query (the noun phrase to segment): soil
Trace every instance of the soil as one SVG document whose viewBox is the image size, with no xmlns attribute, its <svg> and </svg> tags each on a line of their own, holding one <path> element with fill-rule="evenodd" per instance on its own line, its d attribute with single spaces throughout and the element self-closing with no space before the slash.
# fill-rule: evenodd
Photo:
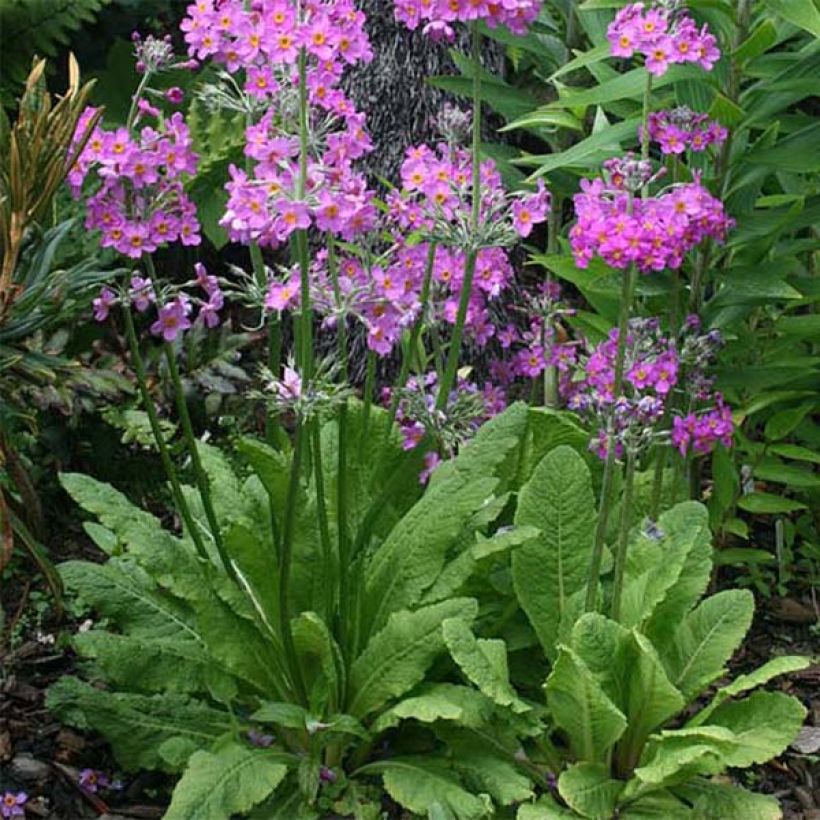
<svg viewBox="0 0 820 820">
<path fill-rule="evenodd" d="M 103 739 L 65 727 L 50 715 L 44 705 L 45 690 L 62 675 L 74 672 L 74 657 L 63 645 L 65 637 L 79 626 L 68 614 L 59 622 L 51 615 L 42 623 L 30 615 L 34 595 L 29 582 L 15 584 L 14 577 L 5 598 L 7 620 L 5 636 L 14 633 L 14 642 L 0 642 L 0 792 L 24 790 L 30 797 L 26 817 L 48 820 L 84 820 L 90 818 L 149 820 L 163 815 L 169 782 L 160 775 L 148 773 L 123 775 L 121 789 L 102 789 L 94 795 L 79 786 L 80 773 L 85 767 L 101 771 L 113 780 L 120 773 Z M 773 682 L 769 686 L 799 697 L 808 710 L 806 726 L 798 741 L 779 758 L 767 764 L 734 775 L 738 783 L 779 798 L 786 820 L 820 820 L 820 663 Z M 808 603 L 784 599 L 760 601 L 753 628 L 732 663 L 732 674 L 747 672 L 778 654 L 817 656 L 819 643 L 815 613 Z M 64 554 L 55 556 L 59 561 L 69 557 L 99 560 L 99 553 L 81 537 L 64 539 Z"/>
</svg>

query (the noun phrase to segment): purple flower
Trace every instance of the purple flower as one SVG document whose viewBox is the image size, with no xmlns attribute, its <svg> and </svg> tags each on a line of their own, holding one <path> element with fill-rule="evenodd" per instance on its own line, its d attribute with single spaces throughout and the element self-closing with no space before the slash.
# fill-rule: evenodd
<svg viewBox="0 0 820 820">
<path fill-rule="evenodd" d="M 188 310 L 185 302 L 180 297 L 160 307 L 158 319 L 151 326 L 151 332 L 157 336 L 161 336 L 167 342 L 173 342 L 182 333 L 191 327 L 191 323 L 187 316 Z"/>
<path fill-rule="evenodd" d="M 4 818 L 8 818 L 25 817 L 25 812 L 24 807 L 28 800 L 28 795 L 24 792 L 14 793 L 10 791 L 6 791 L 0 800 L 0 815 Z"/>
<path fill-rule="evenodd" d="M 104 322 L 108 317 L 110 309 L 117 301 L 117 295 L 109 288 L 103 287 L 99 296 L 92 301 L 94 312 L 94 319 L 98 322 Z"/>
<path fill-rule="evenodd" d="M 110 785 L 110 780 L 103 772 L 89 768 L 85 768 L 80 773 L 78 782 L 81 788 L 87 792 L 92 793 L 96 793 L 101 789 L 107 789 Z"/>
<path fill-rule="evenodd" d="M 129 292 L 129 296 L 134 307 L 139 313 L 144 313 L 155 300 L 155 294 L 153 289 L 153 285 L 150 279 L 134 275 L 131 279 Z"/>
<path fill-rule="evenodd" d="M 261 748 L 268 748 L 274 743 L 275 737 L 269 734 L 264 734 L 256 729 L 252 728 L 248 730 L 247 735 L 249 742 L 254 746 Z"/>
</svg>

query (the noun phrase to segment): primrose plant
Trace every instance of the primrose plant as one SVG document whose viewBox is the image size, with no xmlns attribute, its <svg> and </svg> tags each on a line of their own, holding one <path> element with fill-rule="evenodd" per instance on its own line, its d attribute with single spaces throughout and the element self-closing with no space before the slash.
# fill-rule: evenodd
<svg viewBox="0 0 820 820">
<path fill-rule="evenodd" d="M 181 772 L 166 818 L 188 818 L 382 816 L 384 792 L 410 813 L 437 818 L 540 817 L 721 816 L 723 809 L 773 817 L 771 801 L 708 778 L 776 755 L 794 737 L 804 712 L 794 699 L 765 692 L 736 697 L 805 661 L 783 658 L 725 686 L 698 712 L 691 707 L 718 678 L 752 619 L 749 593 L 728 591 L 702 600 L 711 568 L 709 533 L 702 507 L 691 502 L 660 512 L 670 450 L 681 473 L 718 442 L 731 443 L 732 415 L 708 374 L 721 340 L 673 298 L 668 318 L 636 319 L 632 314 L 638 275 L 686 270 L 693 248 L 723 239 L 733 223 L 697 175 L 678 180 L 681 152 L 702 152 L 726 137 L 720 126 L 684 110 L 653 111 L 652 82 L 672 63 L 695 63 L 708 70 L 719 56 L 714 37 L 675 3 L 629 6 L 618 15 L 609 34 L 615 56 L 645 55 L 646 81 L 639 154 L 606 161 L 600 179 L 583 181 L 568 244 L 578 266 L 601 262 L 624 278 L 618 325 L 598 345 L 569 342 L 559 330 L 572 309 L 551 281 L 523 299 L 526 328 L 494 323 L 514 276 L 509 249 L 547 219 L 551 198 L 545 186 L 510 195 L 493 160 L 481 158 L 482 71 L 472 72 L 472 111 L 444 110 L 436 145 L 409 146 L 398 184 L 379 199 L 355 163 L 373 148 L 364 120 L 342 89 L 345 69 L 371 57 L 364 16 L 350 0 L 199 0 L 181 24 L 190 54 L 179 61 L 167 40 L 134 38 L 141 80 L 125 127 L 110 130 L 97 123 L 69 178 L 76 195 L 86 197 L 88 227 L 131 262 L 127 276 L 106 286 L 93 305 L 98 321 L 122 321 L 141 398 L 181 526 L 174 531 L 111 488 L 82 475 L 63 475 L 64 488 L 94 519 L 84 527 L 109 558 L 103 565 L 74 561 L 62 566 L 63 579 L 106 623 L 75 638 L 88 677 L 105 680 L 106 689 L 69 677 L 52 687 L 48 703 L 67 721 L 105 733 L 123 768 Z M 248 246 L 250 267 L 220 278 L 198 264 L 187 283 L 164 276 L 153 254 L 171 243 L 198 244 L 200 223 L 185 188 L 198 163 L 180 105 L 183 94 L 153 88 L 157 75 L 171 68 L 194 70 L 207 61 L 209 81 L 198 92 L 203 104 L 244 118 L 244 162 L 230 167 L 222 225 L 233 242 Z M 265 438 L 244 437 L 230 454 L 197 439 L 183 389 L 179 353 L 191 327 L 214 328 L 231 300 L 258 312 L 269 343 L 256 388 L 246 397 L 265 406 Z M 540 12 L 537 0 L 400 0 L 395 14 L 402 23 L 445 41 L 462 22 L 471 28 L 473 62 L 479 66 L 484 25 L 524 33 Z M 139 332 L 144 325 L 164 357 L 187 459 L 183 471 L 153 399 Z M 592 437 L 567 413 L 506 401 L 517 377 L 532 380 L 532 405 L 542 378 L 545 404 L 561 400 L 597 428 Z M 461 367 L 467 347 L 482 348 L 493 337 L 509 359 L 489 367 L 498 380 L 484 383 Z M 638 468 L 654 468 L 650 521 L 637 526 L 633 498 Z M 359 401 L 350 364 L 353 333 L 366 338 L 365 380 Z M 401 360 L 394 384 L 376 390 L 377 360 L 397 352 Z M 599 505 L 593 496 L 590 448 L 604 460 Z M 318 332 L 335 335 L 335 352 L 320 361 L 313 340 Z M 666 160 L 658 170 L 650 156 L 655 142 Z M 519 674 L 521 650 L 528 652 L 530 675 Z M 697 269 L 686 285 L 698 291 Z"/>
</svg>

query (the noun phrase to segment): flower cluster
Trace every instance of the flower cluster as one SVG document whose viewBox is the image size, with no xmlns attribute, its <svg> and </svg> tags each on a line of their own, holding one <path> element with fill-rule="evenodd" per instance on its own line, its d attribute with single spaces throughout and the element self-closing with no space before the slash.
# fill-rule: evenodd
<svg viewBox="0 0 820 820">
<path fill-rule="evenodd" d="M 503 25 L 519 35 L 524 33 L 537 16 L 541 5 L 541 0 L 469 0 L 395 0 L 395 18 L 412 30 L 425 23 L 424 33 L 438 40 L 452 40 L 454 33 L 451 23 L 481 20 L 491 27 Z"/>
<path fill-rule="evenodd" d="M 28 801 L 28 795 L 24 792 L 17 792 L 5 791 L 0 799 L 0 815 L 3 818 L 19 818 L 25 816 L 25 806 Z"/>
<path fill-rule="evenodd" d="M 220 323 L 219 312 L 224 307 L 224 296 L 217 278 L 209 274 L 200 262 L 194 266 L 196 278 L 179 287 L 167 287 L 158 295 L 151 280 L 138 274 L 132 274 L 128 287 L 119 294 L 108 287 L 103 287 L 98 297 L 93 300 L 94 315 L 95 321 L 102 322 L 107 320 L 111 308 L 118 304 L 130 305 L 139 313 L 146 313 L 152 305 L 157 305 L 157 316 L 150 328 L 152 334 L 170 343 L 193 326 L 192 316 L 195 306 L 199 309 L 195 320 L 207 328 L 214 328 Z M 181 289 L 194 287 L 198 290 L 193 296 Z"/>
<path fill-rule="evenodd" d="M 350 240 L 371 227 L 377 214 L 363 177 L 353 171 L 353 163 L 374 148 L 365 129 L 365 120 L 338 86 L 346 66 L 372 57 L 362 15 L 351 0 L 314 0 L 300 4 L 289 0 L 259 0 L 248 5 L 240 0 L 203 0 L 189 7 L 182 27 L 190 53 L 200 59 L 211 58 L 232 74 L 244 70 L 244 93 L 266 113 L 247 127 L 245 153 L 252 168 L 230 167 L 229 200 L 221 223 L 233 241 L 278 248 L 293 232 L 313 226 Z M 301 157 L 300 114 L 302 92 L 309 104 L 307 131 L 308 157 Z M 222 106 L 227 102 L 222 92 L 202 97 Z M 247 111 L 248 101 L 237 103 L 239 110 Z M 239 87 L 228 76 L 228 87 Z"/>
<path fill-rule="evenodd" d="M 684 105 L 668 111 L 652 112 L 648 115 L 648 135 L 650 140 L 658 144 L 663 154 L 681 154 L 685 151 L 703 152 L 711 145 L 720 145 L 728 136 L 728 130 L 715 121 L 710 120 L 707 114 L 696 113 Z"/>
<path fill-rule="evenodd" d="M 621 9 L 608 29 L 607 36 L 613 56 L 629 58 L 636 52 L 645 54 L 645 69 L 656 76 L 662 76 L 672 63 L 696 63 L 709 72 L 720 57 L 717 41 L 705 25 L 699 29 L 690 16 L 679 10 L 679 0 L 662 0 L 648 5 L 641 2 L 633 3 Z"/>
<path fill-rule="evenodd" d="M 495 381 L 504 387 L 515 378 L 533 379 L 539 377 L 547 367 L 555 367 L 560 374 L 568 373 L 576 362 L 577 346 L 572 343 L 564 343 L 558 333 L 563 333 L 560 321 L 562 317 L 571 315 L 575 312 L 563 302 L 560 285 L 556 282 L 548 281 L 540 283 L 535 293 L 528 294 L 524 305 L 519 309 L 527 317 L 528 325 L 525 330 L 510 322 L 496 332 L 495 336 L 502 350 L 508 353 L 507 358 L 495 360 L 490 363 L 490 372 Z"/>
<path fill-rule="evenodd" d="M 614 328 L 607 338 L 593 349 L 577 371 L 563 378 L 561 387 L 570 408 L 588 416 L 601 426 L 590 447 L 603 459 L 607 455 L 610 439 L 614 438 L 618 457 L 628 449 L 635 454 L 645 450 L 656 440 L 669 438 L 683 456 L 691 448 L 697 453 L 707 453 L 718 440 L 730 445 L 733 432 L 731 411 L 724 403 L 721 394 L 712 392 L 714 381 L 705 374 L 723 341 L 717 331 L 700 334 L 700 321 L 693 315 L 687 319 L 678 339 L 671 339 L 662 333 L 657 319 L 634 319 L 630 321 L 626 343 L 622 387 L 615 396 L 616 367 L 619 331 Z M 672 431 L 662 429 L 671 422 Z M 680 415 L 678 407 L 684 407 L 684 415 Z"/>
<path fill-rule="evenodd" d="M 393 191 L 388 197 L 388 205 L 399 229 L 421 231 L 432 240 L 453 247 L 466 249 L 478 247 L 500 247 L 512 245 L 519 237 L 527 238 L 535 225 L 546 221 L 550 206 L 550 194 L 539 179 L 537 193 L 509 197 L 504 190 L 499 172 L 493 160 L 485 160 L 480 167 L 480 205 L 477 232 L 473 222 L 472 204 L 473 192 L 472 157 L 468 150 L 444 143 L 433 148 L 425 144 L 409 148 L 401 168 L 402 189 Z"/>
<path fill-rule="evenodd" d="M 96 127 L 68 177 L 74 196 L 79 197 L 89 173 L 93 171 L 100 188 L 86 200 L 86 227 L 90 230 L 101 230 L 101 244 L 132 258 L 138 258 L 168 243 L 179 240 L 185 245 L 200 244 L 200 229 L 195 207 L 184 191 L 184 178 L 196 172 L 197 158 L 192 150 L 190 133 L 181 113 L 177 112 L 168 118 L 162 118 L 156 109 L 143 105 L 138 113 L 157 117 L 156 127 L 145 125 L 136 135 L 123 127 L 110 131 Z M 83 114 L 76 134 L 84 133 L 84 126 L 95 113 L 90 109 Z"/>
<path fill-rule="evenodd" d="M 232 73 L 244 67 L 247 71 L 248 90 L 271 98 L 277 94 L 278 86 L 270 71 L 272 66 L 295 66 L 302 52 L 311 60 L 311 69 L 338 81 L 342 66 L 371 58 L 372 54 L 364 28 L 365 15 L 356 9 L 353 0 L 310 0 L 300 3 L 293 0 L 256 0 L 249 4 L 242 0 L 199 0 L 187 8 L 187 15 L 181 25 L 190 54 L 200 60 L 211 58 L 224 65 Z"/>
<path fill-rule="evenodd" d="M 389 407 L 393 401 L 397 402 L 396 420 L 400 428 L 405 451 L 414 449 L 426 441 L 435 448 L 425 456 L 425 467 L 420 476 L 421 483 L 426 483 L 430 475 L 440 461 L 440 450 L 452 457 L 463 442 L 471 437 L 485 421 L 503 411 L 507 404 L 506 395 L 502 389 L 486 382 L 483 388 L 465 378 L 459 378 L 442 409 L 437 408 L 438 396 L 438 377 L 434 371 L 421 376 L 410 378 L 395 396 L 392 388 L 385 388 L 382 392 L 382 402 Z"/>
<path fill-rule="evenodd" d="M 577 221 L 570 231 L 571 247 L 578 267 L 585 267 L 596 254 L 613 268 L 624 269 L 634 263 L 642 273 L 679 268 L 688 252 L 707 237 L 722 242 L 733 222 L 725 213 L 722 202 L 711 195 L 697 179 L 691 183 L 672 186 L 655 196 L 642 199 L 634 197 L 634 189 L 629 184 L 630 177 L 620 169 L 635 164 L 630 161 L 615 160 L 605 163 L 605 177 L 581 182 L 581 192 L 574 197 Z"/>
</svg>

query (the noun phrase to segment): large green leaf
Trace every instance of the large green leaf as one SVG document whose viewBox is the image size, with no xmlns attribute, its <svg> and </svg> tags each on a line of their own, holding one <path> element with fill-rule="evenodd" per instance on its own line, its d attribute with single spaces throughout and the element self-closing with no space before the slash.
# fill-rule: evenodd
<svg viewBox="0 0 820 820">
<path fill-rule="evenodd" d="M 349 678 L 349 705 L 346 711 L 359 719 L 386 705 L 390 700 L 400 697 L 421 681 L 429 665 L 445 648 L 441 625 L 446 618 L 460 618 L 471 622 L 477 612 L 477 603 L 471 599 L 453 599 L 411 612 L 404 611 L 393 613 L 384 628 L 373 636 L 365 649 L 352 665 Z"/>
<path fill-rule="evenodd" d="M 556 725 L 567 733 L 572 749 L 578 759 L 591 762 L 605 761 L 610 749 L 626 730 L 626 719 L 622 712 L 614 705 L 590 670 L 572 649 L 560 645 L 556 662 L 545 686 L 548 705 Z"/>
<path fill-rule="evenodd" d="M 783 815 L 779 802 L 774 796 L 754 793 L 735 785 L 708 780 L 701 780 L 678 787 L 675 791 L 692 804 L 695 818 L 741 818 L 745 820 L 780 820 Z"/>
<path fill-rule="evenodd" d="M 529 804 L 525 804 L 519 807 L 518 812 L 516 816 L 517 820 L 562 820 L 569 818 L 578 817 L 575 813 L 562 807 L 556 802 L 552 796 L 547 794 L 540 797 L 536 803 Z"/>
<path fill-rule="evenodd" d="M 687 699 L 692 699 L 708 685 L 722 674 L 725 664 L 739 645 L 750 626 L 754 611 L 754 598 L 748 590 L 726 590 L 706 599 L 688 615 L 677 631 L 670 645 L 663 648 L 665 661 L 671 680 Z"/>
<path fill-rule="evenodd" d="M 641 792 L 648 786 L 655 788 L 669 787 L 683 783 L 698 775 L 710 775 L 719 773 L 726 768 L 726 758 L 738 747 L 737 739 L 731 731 L 720 727 L 700 727 L 696 729 L 666 730 L 649 742 L 639 768 L 635 770 L 635 777 L 628 786 L 627 793 L 632 791 Z"/>
<path fill-rule="evenodd" d="M 256 749 L 232 743 L 214 752 L 202 751 L 195 753 L 191 758 L 186 771 L 174 790 L 171 803 L 165 816 L 165 820 L 226 820 L 237 813 L 245 813 L 270 796 L 288 772 L 282 754 L 265 749 Z"/>
<path fill-rule="evenodd" d="M 704 723 L 716 708 L 726 700 L 760 686 L 781 675 L 807 668 L 811 663 L 810 659 L 802 656 L 781 656 L 767 662 L 753 672 L 739 676 L 730 683 L 717 691 L 709 705 L 695 715 L 688 725 L 695 726 Z"/>
<path fill-rule="evenodd" d="M 369 764 L 359 770 L 356 774 L 381 774 L 387 793 L 401 805 L 418 814 L 424 815 L 433 803 L 438 803 L 450 810 L 458 820 L 478 820 L 491 814 L 492 808 L 489 799 L 476 796 L 467 791 L 460 782 L 451 765 L 445 761 L 431 757 L 414 757 L 408 756 Z"/>
<path fill-rule="evenodd" d="M 457 475 L 447 480 L 433 485 L 393 529 L 382 545 L 376 550 L 365 571 L 365 623 L 370 634 L 382 628 L 390 614 L 417 604 L 425 591 L 434 584 L 444 565 L 448 550 L 456 539 L 463 534 L 467 522 L 475 512 L 491 500 L 497 480 L 492 478 L 474 479 Z"/>
<path fill-rule="evenodd" d="M 765 0 L 766 7 L 778 15 L 812 34 L 816 38 L 820 38 L 820 10 L 814 0 Z"/>
<path fill-rule="evenodd" d="M 183 604 L 160 590 L 149 576 L 133 563 L 113 558 L 105 564 L 80 561 L 69 561 L 60 565 L 59 572 L 67 588 L 80 596 L 82 600 L 91 605 L 99 615 L 109 619 L 121 629 L 137 636 L 159 638 L 177 638 L 201 642 L 201 638 L 193 622 L 191 611 Z"/>
<path fill-rule="evenodd" d="M 559 625 L 567 610 L 570 596 L 585 586 L 595 530 L 595 503 L 589 470 L 580 455 L 571 447 L 563 445 L 545 456 L 526 485 L 521 489 L 515 519 L 516 524 L 536 526 L 541 532 L 539 537 L 526 543 L 513 553 L 512 562 L 513 583 L 518 600 L 528 617 L 548 657 L 554 658 Z"/>
<path fill-rule="evenodd" d="M 487 697 L 502 706 L 508 706 L 518 712 L 528 711 L 529 707 L 518 698 L 509 681 L 506 646 L 503 640 L 477 639 L 470 628 L 469 624 L 460 619 L 447 619 L 442 625 L 444 640 L 453 658 L 467 678 Z"/>
<path fill-rule="evenodd" d="M 796 698 L 777 692 L 755 692 L 745 699 L 727 702 L 716 708 L 709 719 L 709 726 L 720 726 L 733 731 L 739 741 L 739 747 L 726 757 L 729 766 L 745 767 L 766 762 L 780 754 L 796 737 L 806 715 L 806 710 Z"/>
<path fill-rule="evenodd" d="M 618 798 L 624 786 L 623 781 L 613 779 L 608 765 L 600 763 L 581 762 L 568 767 L 560 776 L 558 782 L 558 789 L 561 796 L 570 807 L 583 817 L 595 820 L 608 820 L 615 814 Z"/>
<path fill-rule="evenodd" d="M 465 726 L 477 728 L 488 722 L 493 712 L 492 702 L 484 695 L 470 687 L 446 683 L 436 683 L 420 687 L 417 694 L 400 701 L 381 715 L 373 725 L 373 731 L 377 733 L 397 725 L 401 720 L 412 719 L 424 723 L 433 723 L 440 720 L 452 721 Z"/>
<path fill-rule="evenodd" d="M 620 621 L 626 626 L 640 626 L 651 620 L 650 631 L 654 634 L 668 630 L 672 622 L 677 626 L 684 607 L 692 606 L 707 585 L 710 568 L 708 559 L 693 577 L 686 573 L 693 568 L 693 563 L 710 554 L 710 537 L 707 512 L 703 505 L 693 502 L 685 502 L 662 514 L 657 523 L 661 538 L 652 538 L 642 533 L 630 547 L 622 602 Z"/>
<path fill-rule="evenodd" d="M 165 769 L 169 766 L 159 751 L 163 743 L 173 739 L 181 739 L 193 749 L 210 747 L 216 739 L 232 728 L 229 714 L 214 709 L 198 701 L 177 695 L 159 695 L 147 696 L 123 693 L 113 693 L 98 689 L 74 678 L 64 677 L 49 689 L 47 703 L 49 709 L 67 723 L 82 729 L 93 729 L 101 733 L 111 744 L 118 761 L 127 769 Z"/>
</svg>

